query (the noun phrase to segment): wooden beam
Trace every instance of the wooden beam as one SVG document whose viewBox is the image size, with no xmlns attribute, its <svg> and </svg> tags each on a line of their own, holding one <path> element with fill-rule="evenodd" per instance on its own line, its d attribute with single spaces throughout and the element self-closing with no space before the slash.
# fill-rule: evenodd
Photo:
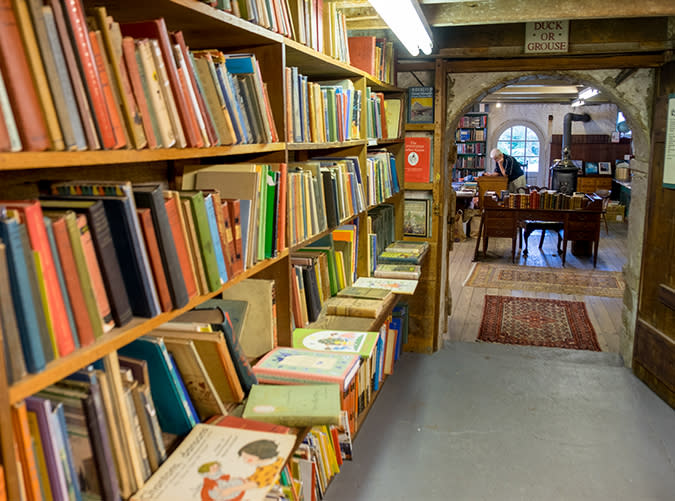
<svg viewBox="0 0 675 501">
<path fill-rule="evenodd" d="M 585 56 L 568 56 L 554 57 L 550 56 L 534 58 L 515 58 L 499 60 L 492 59 L 470 60 L 448 60 L 447 70 L 450 73 L 513 71 L 533 71 L 599 69 L 659 67 L 665 63 L 665 54 L 638 54 L 633 55 Z"/>
<path fill-rule="evenodd" d="M 619 5 L 603 0 L 568 0 L 564 2 L 557 0 L 539 0 L 535 1 L 519 0 L 481 0 L 474 2 L 458 2 L 421 5 L 430 26 L 448 26 L 509 23 L 516 22 L 530 22 L 554 20 L 601 19 L 662 16 L 666 17 L 675 15 L 675 3 L 671 0 L 643 0 L 639 2 L 624 2 Z"/>
</svg>

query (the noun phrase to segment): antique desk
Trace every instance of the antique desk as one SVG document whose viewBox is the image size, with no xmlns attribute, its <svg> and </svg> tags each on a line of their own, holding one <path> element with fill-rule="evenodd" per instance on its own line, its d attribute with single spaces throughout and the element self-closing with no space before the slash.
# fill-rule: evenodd
<svg viewBox="0 0 675 501">
<path fill-rule="evenodd" d="M 592 195 L 588 195 L 588 205 L 580 209 L 545 209 L 523 208 L 510 208 L 500 205 L 492 197 L 483 197 L 481 223 L 473 260 L 477 259 L 481 237 L 483 237 L 483 255 L 486 254 L 489 237 L 503 237 L 512 239 L 512 261 L 515 261 L 516 240 L 518 235 L 518 231 L 524 221 L 529 220 L 563 222 L 563 236 L 562 263 L 564 267 L 568 241 L 584 240 L 593 242 L 593 263 L 596 267 L 602 211 L 602 198 Z"/>
</svg>

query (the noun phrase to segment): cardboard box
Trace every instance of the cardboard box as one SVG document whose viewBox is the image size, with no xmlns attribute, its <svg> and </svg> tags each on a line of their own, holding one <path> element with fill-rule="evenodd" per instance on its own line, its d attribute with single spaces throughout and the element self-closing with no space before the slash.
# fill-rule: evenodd
<svg viewBox="0 0 675 501">
<path fill-rule="evenodd" d="M 623 222 L 625 213 L 625 205 L 608 205 L 606 212 L 606 218 L 608 222 Z"/>
</svg>

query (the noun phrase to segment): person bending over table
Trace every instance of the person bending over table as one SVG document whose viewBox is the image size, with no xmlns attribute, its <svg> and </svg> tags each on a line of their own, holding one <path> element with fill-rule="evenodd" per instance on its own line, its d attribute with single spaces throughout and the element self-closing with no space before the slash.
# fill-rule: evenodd
<svg viewBox="0 0 675 501">
<path fill-rule="evenodd" d="M 508 191 L 511 193 L 516 193 L 520 187 L 524 188 L 526 185 L 526 177 L 521 165 L 514 157 L 505 154 L 496 148 L 491 150 L 490 157 L 497 163 L 497 168 L 494 172 L 485 174 L 489 176 L 503 176 L 508 177 Z"/>
</svg>

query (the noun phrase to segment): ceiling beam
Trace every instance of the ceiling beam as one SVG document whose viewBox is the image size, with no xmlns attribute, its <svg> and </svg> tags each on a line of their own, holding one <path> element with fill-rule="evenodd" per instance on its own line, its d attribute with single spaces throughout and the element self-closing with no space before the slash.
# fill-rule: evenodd
<svg viewBox="0 0 675 501">
<path fill-rule="evenodd" d="M 565 70 L 595 69 L 659 67 L 664 64 L 665 60 L 664 54 L 613 55 L 599 56 L 569 56 L 516 58 L 500 60 L 496 59 L 468 60 L 448 60 L 446 64 L 447 72 L 452 73 L 481 72 L 516 71 L 542 71 Z"/>
<path fill-rule="evenodd" d="M 675 16 L 675 2 L 671 0 L 644 0 L 633 2 L 622 2 L 618 4 L 604 0 L 539 0 L 535 1 L 521 0 L 480 0 L 473 2 L 434 3 L 421 5 L 430 26 L 450 26 L 545 21 L 549 20 L 604 19 L 623 17 L 632 17 Z"/>
</svg>

